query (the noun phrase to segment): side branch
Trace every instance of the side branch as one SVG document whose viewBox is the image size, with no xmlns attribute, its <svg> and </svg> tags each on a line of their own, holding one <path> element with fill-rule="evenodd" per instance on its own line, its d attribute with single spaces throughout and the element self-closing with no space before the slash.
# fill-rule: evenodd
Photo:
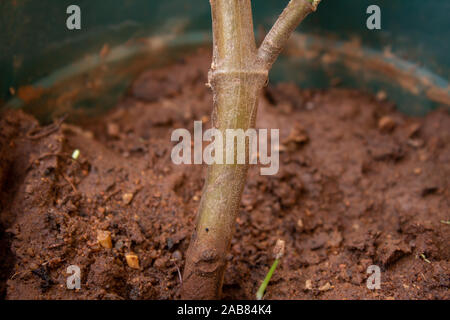
<svg viewBox="0 0 450 320">
<path fill-rule="evenodd" d="M 266 70 L 270 70 L 273 64 L 285 46 L 289 38 L 295 29 L 310 13 L 315 11 L 321 0 L 291 0 L 270 31 L 265 38 L 258 51 L 258 59 L 263 65 Z"/>
</svg>

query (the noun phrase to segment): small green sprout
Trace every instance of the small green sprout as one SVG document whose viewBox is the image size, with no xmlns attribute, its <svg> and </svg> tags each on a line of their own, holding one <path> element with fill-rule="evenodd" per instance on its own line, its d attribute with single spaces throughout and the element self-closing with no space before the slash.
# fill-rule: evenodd
<svg viewBox="0 0 450 320">
<path fill-rule="evenodd" d="M 78 149 L 74 150 L 74 151 L 72 155 L 72 158 L 75 160 L 77 160 L 80 155 L 80 151 L 81 150 Z"/>
<path fill-rule="evenodd" d="M 445 224 L 450 225 L 450 220 L 441 220 L 440 222 L 443 224 Z"/>
<path fill-rule="evenodd" d="M 285 248 L 285 241 L 279 239 L 276 244 L 274 248 L 273 253 L 275 257 L 275 260 L 272 266 L 267 274 L 258 291 L 257 292 L 256 296 L 257 300 L 261 300 L 263 297 L 266 289 L 280 261 L 280 260 L 284 254 Z"/>
</svg>

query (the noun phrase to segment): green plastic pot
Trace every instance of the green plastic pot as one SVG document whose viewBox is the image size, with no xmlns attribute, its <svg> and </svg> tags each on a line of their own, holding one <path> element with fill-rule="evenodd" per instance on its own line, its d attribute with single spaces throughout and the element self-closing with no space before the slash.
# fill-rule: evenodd
<svg viewBox="0 0 450 320">
<path fill-rule="evenodd" d="M 153 0 L 38 0 L 1 0 L 0 8 L 0 106 L 12 108 L 23 108 L 45 121 L 58 114 L 67 113 L 74 117 L 96 114 L 114 106 L 140 71 L 168 63 L 181 57 L 197 47 L 209 44 L 211 23 L 209 0 L 184 1 L 176 0 L 159 1 Z M 291 41 L 285 53 L 275 65 L 271 75 L 271 82 L 294 81 L 304 88 L 325 88 L 336 85 L 378 93 L 382 92 L 395 102 L 400 110 L 411 115 L 423 115 L 437 107 L 450 107 L 450 89 L 448 81 L 450 73 L 449 41 L 450 21 L 448 17 L 450 2 L 438 0 L 323 0 L 318 12 L 307 18 Z M 253 0 L 254 22 L 259 34 L 269 29 L 288 1 L 276 0 Z M 74 4 L 81 8 L 82 29 L 70 31 L 66 27 L 67 7 Z M 374 4 L 381 8 L 382 30 L 370 30 L 366 27 L 367 7 Z"/>
</svg>

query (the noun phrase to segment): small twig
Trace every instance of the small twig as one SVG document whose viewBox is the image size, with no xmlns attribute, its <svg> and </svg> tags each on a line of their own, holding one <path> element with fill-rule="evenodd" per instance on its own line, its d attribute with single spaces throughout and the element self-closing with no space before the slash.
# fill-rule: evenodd
<svg viewBox="0 0 450 320">
<path fill-rule="evenodd" d="M 77 193 L 78 191 L 76 187 L 73 183 L 65 174 L 61 172 L 61 174 L 66 181 L 70 184 L 74 192 Z"/>
<path fill-rule="evenodd" d="M 37 134 L 33 134 L 33 129 L 29 132 L 26 135 L 27 138 L 33 140 L 37 140 L 47 136 L 57 131 L 68 116 L 69 115 L 65 115 L 58 120 L 54 123 L 45 128 L 43 128 L 42 132 L 41 132 Z"/>
</svg>

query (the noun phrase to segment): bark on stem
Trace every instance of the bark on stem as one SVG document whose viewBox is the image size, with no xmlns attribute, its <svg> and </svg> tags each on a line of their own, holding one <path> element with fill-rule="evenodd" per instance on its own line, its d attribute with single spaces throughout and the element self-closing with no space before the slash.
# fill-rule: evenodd
<svg viewBox="0 0 450 320">
<path fill-rule="evenodd" d="M 225 135 L 225 129 L 247 129 L 255 127 L 255 120 L 259 94 L 267 81 L 269 70 L 291 33 L 304 17 L 314 9 L 313 5 L 306 0 L 292 0 L 264 41 L 258 52 L 255 44 L 251 4 L 251 0 L 210 0 L 213 24 L 213 60 L 209 76 L 209 84 L 213 92 L 214 101 L 213 112 L 213 125 Z M 220 298 L 227 257 L 234 230 L 236 216 L 239 208 L 248 170 L 248 164 L 214 164 L 209 166 L 198 214 L 196 227 L 187 253 L 183 279 L 182 299 L 216 299 Z M 223 155 L 227 154 L 224 146 Z M 235 148 L 235 160 L 237 148 Z"/>
</svg>

